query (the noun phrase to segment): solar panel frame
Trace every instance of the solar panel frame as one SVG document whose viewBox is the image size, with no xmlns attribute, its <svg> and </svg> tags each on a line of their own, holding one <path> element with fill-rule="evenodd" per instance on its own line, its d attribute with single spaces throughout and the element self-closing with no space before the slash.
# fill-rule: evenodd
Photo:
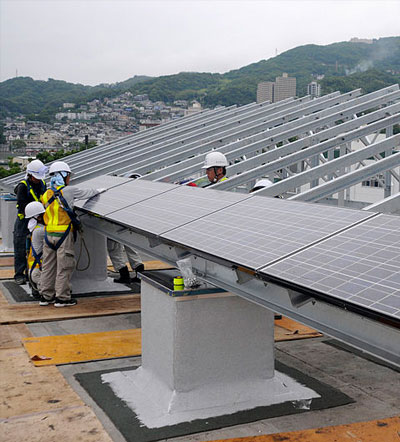
<svg viewBox="0 0 400 442">
<path fill-rule="evenodd" d="M 162 193 L 168 192 L 180 186 L 167 183 L 156 183 L 145 180 L 137 180 L 129 179 L 129 181 L 112 187 L 104 193 L 98 196 L 92 198 L 83 203 L 76 202 L 75 207 L 87 212 L 92 212 L 105 217 L 114 212 Z M 94 179 L 97 181 L 104 177 Z M 111 179 L 106 181 L 110 183 Z M 114 181 L 118 183 L 119 179 Z M 115 178 L 119 177 L 111 177 Z"/>
<path fill-rule="evenodd" d="M 212 254 L 217 254 L 219 258 L 256 270 L 283 258 L 311 244 L 365 219 L 372 217 L 371 213 L 347 209 L 301 203 L 295 205 L 290 202 L 279 199 L 252 196 L 242 201 L 168 232 L 161 235 L 164 239 L 182 244 L 194 250 Z"/>
<path fill-rule="evenodd" d="M 224 197 L 221 199 L 221 193 L 212 189 L 205 191 L 199 188 L 184 186 L 176 186 L 171 191 L 157 195 L 145 200 L 132 204 L 117 211 L 110 213 L 106 217 L 110 220 L 137 230 L 145 230 L 155 235 L 160 235 L 168 231 L 184 225 L 220 210 L 226 207 L 249 198 L 249 195 L 236 193 L 224 193 Z"/>
<path fill-rule="evenodd" d="M 400 319 L 400 237 L 398 233 L 400 226 L 400 217 L 380 214 L 374 217 L 346 230 L 307 249 L 259 270 L 259 274 L 281 279 L 307 289 L 335 298 L 339 301 L 354 304 L 359 307 L 367 307 L 370 311 L 395 318 Z"/>
</svg>

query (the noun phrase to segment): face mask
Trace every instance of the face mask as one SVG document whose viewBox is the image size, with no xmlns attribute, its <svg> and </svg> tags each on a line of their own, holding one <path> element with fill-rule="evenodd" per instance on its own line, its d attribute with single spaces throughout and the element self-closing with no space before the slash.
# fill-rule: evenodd
<svg viewBox="0 0 400 442">
<path fill-rule="evenodd" d="M 35 218 L 31 218 L 28 223 L 28 229 L 31 233 L 37 225 L 37 220 Z"/>
<path fill-rule="evenodd" d="M 52 177 L 50 183 L 51 188 L 55 189 L 57 187 L 62 186 L 65 184 L 63 174 L 62 176 L 62 172 L 56 172 Z"/>
</svg>

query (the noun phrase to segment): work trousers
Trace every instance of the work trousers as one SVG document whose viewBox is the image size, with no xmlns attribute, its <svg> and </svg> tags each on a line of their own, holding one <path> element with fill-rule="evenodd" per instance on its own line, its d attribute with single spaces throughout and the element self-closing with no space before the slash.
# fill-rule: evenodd
<svg viewBox="0 0 400 442">
<path fill-rule="evenodd" d="M 142 264 L 142 260 L 138 253 L 134 250 L 127 246 L 123 246 L 122 244 L 115 241 L 111 239 L 107 238 L 107 250 L 112 263 L 114 268 L 118 272 L 122 268 L 126 266 L 126 258 L 128 258 L 129 263 L 133 271 L 138 265 Z M 126 252 L 124 254 L 124 247 Z"/>
<path fill-rule="evenodd" d="M 54 250 L 48 246 L 44 241 L 43 249 L 42 268 L 40 284 L 40 291 L 41 295 L 48 300 L 53 299 L 54 296 L 60 300 L 71 300 L 71 282 L 72 274 L 75 268 L 74 244 L 73 234 L 71 230 L 58 249 Z M 55 246 L 61 238 L 53 236 L 48 236 L 48 241 Z"/>
<path fill-rule="evenodd" d="M 31 273 L 29 269 L 30 274 L 29 277 L 31 284 L 33 287 L 35 289 L 39 291 L 40 291 L 40 287 L 41 271 L 39 267 L 35 267 Z"/>
<path fill-rule="evenodd" d="M 14 279 L 24 276 L 26 271 L 27 266 L 26 251 L 26 239 L 29 232 L 27 227 L 28 223 L 28 219 L 22 219 L 22 220 L 17 217 L 14 226 L 13 235 L 14 257 Z"/>
</svg>

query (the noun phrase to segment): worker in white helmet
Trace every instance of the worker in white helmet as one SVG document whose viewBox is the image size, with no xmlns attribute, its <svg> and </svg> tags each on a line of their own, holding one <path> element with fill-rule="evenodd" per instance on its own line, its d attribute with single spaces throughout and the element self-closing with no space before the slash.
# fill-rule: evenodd
<svg viewBox="0 0 400 442">
<path fill-rule="evenodd" d="M 45 209 L 41 202 L 33 201 L 25 206 L 25 218 L 29 220 L 28 227 L 30 234 L 27 239 L 27 275 L 32 291 L 32 297 L 39 298 L 40 283 L 40 279 L 42 264 L 42 257 L 45 228 L 43 216 Z"/>
<path fill-rule="evenodd" d="M 206 170 L 206 172 L 209 182 L 210 183 L 203 187 L 207 187 L 222 181 L 226 180 L 226 168 L 229 164 L 227 159 L 225 155 L 220 152 L 211 152 L 206 155 L 203 167 L 202 168 Z"/>
<path fill-rule="evenodd" d="M 28 221 L 25 216 L 25 207 L 31 202 L 40 200 L 40 198 L 46 190 L 46 184 L 44 180 L 47 171 L 47 167 L 39 160 L 33 160 L 27 165 L 25 178 L 16 186 L 14 190 L 17 200 L 17 217 L 14 226 L 13 236 L 14 252 L 14 279 L 17 284 L 21 285 L 26 283 L 26 271 L 27 267 L 26 256 L 26 238 L 29 233 L 28 226 Z"/>
<path fill-rule="evenodd" d="M 76 300 L 71 298 L 71 288 L 70 281 L 75 267 L 74 250 L 74 243 L 80 224 L 74 212 L 74 200 L 88 199 L 106 190 L 107 189 L 80 189 L 74 186 L 68 188 L 71 177 L 71 170 L 67 163 L 59 160 L 51 164 L 49 172 L 51 177 L 50 187 L 41 198 L 45 208 L 44 219 L 46 225 L 45 230 L 45 239 L 43 251 L 40 297 L 39 305 L 44 306 L 54 303 L 56 307 L 72 306 L 77 304 Z"/>
<path fill-rule="evenodd" d="M 266 178 L 265 178 L 258 180 L 250 191 L 250 193 L 255 192 L 262 189 L 267 188 L 273 185 L 272 181 Z"/>
</svg>

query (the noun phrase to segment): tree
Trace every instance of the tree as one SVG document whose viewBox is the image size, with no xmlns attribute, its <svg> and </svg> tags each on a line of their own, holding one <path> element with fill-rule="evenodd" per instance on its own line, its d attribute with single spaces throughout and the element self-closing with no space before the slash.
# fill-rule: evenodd
<svg viewBox="0 0 400 442">
<path fill-rule="evenodd" d="M 26 142 L 22 140 L 18 139 L 11 141 L 11 145 L 12 149 L 18 149 L 25 148 L 26 146 Z"/>
<path fill-rule="evenodd" d="M 4 125 L 2 124 L 0 124 L 0 144 L 5 144 L 6 142 L 6 137 L 4 135 Z"/>
</svg>

